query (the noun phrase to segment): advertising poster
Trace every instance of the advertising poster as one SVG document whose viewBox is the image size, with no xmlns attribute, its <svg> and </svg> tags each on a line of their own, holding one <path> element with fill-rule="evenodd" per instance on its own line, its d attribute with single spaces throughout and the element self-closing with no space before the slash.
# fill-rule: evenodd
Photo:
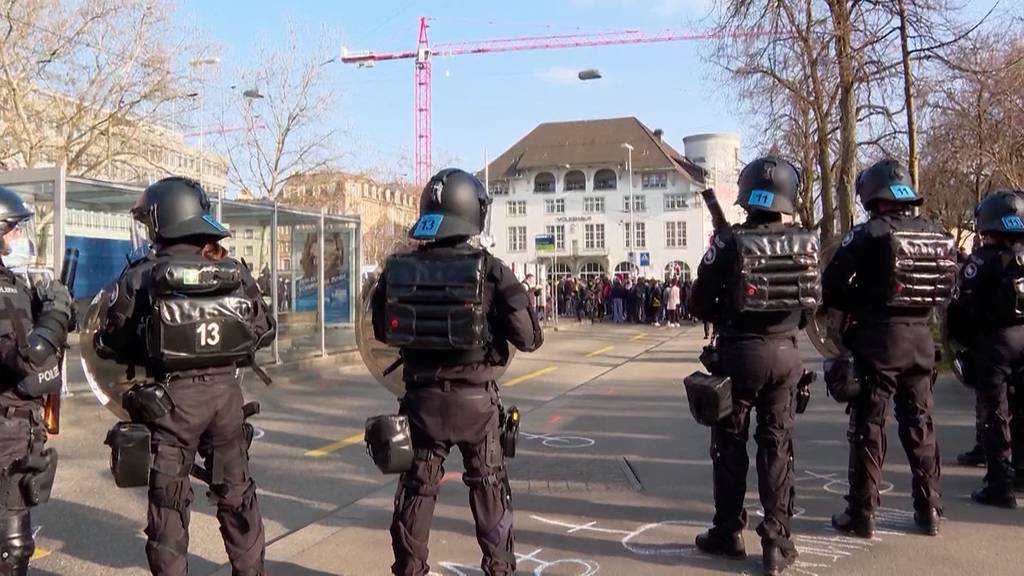
<svg viewBox="0 0 1024 576">
<path fill-rule="evenodd" d="M 324 249 L 326 286 L 325 291 L 325 319 L 327 324 L 351 323 L 350 266 L 347 257 L 346 237 L 349 233 L 342 231 L 327 231 Z M 293 261 L 299 262 L 299 267 L 296 271 L 295 312 L 315 312 L 317 308 L 319 234 L 314 229 L 304 230 L 296 227 L 293 232 Z"/>
</svg>

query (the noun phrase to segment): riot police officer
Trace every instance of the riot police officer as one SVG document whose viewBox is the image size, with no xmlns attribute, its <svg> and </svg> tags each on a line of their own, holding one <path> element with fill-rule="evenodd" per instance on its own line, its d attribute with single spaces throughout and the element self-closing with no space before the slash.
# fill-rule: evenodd
<svg viewBox="0 0 1024 576">
<path fill-rule="evenodd" d="M 25 576 L 35 547 L 29 509 L 48 500 L 56 471 L 57 459 L 54 449 L 44 447 L 47 439 L 41 412 L 44 396 L 61 390 L 60 363 L 72 317 L 72 300 L 68 290 L 56 280 L 44 281 L 31 288 L 25 277 L 14 274 L 0 259 L 0 356 L 2 360 L 4 384 L 0 390 L 0 501 L 0 575 Z M 23 226 L 34 214 L 14 191 L 0 187 L 0 255 L 9 255 L 12 239 L 23 234 Z"/>
<path fill-rule="evenodd" d="M 850 230 L 823 274 L 823 303 L 837 321 L 829 331 L 839 335 L 845 354 L 852 355 L 857 391 L 850 394 L 848 439 L 850 444 L 848 505 L 845 511 L 832 517 L 833 526 L 840 531 L 869 539 L 874 534 L 874 513 L 880 503 L 879 486 L 886 444 L 885 427 L 890 401 L 894 399 L 900 439 L 907 454 L 913 477 L 912 492 L 917 526 L 924 534 L 938 535 L 942 507 L 939 453 L 932 417 L 932 374 L 935 363 L 934 345 L 928 322 L 932 309 L 947 302 L 955 280 L 955 251 L 952 238 L 940 225 L 914 214 L 913 208 L 922 204 L 924 199 L 911 186 L 906 169 L 893 159 L 879 161 L 858 175 L 855 190 L 870 219 Z"/>
<path fill-rule="evenodd" d="M 1024 368 L 1024 244 L 1024 198 L 1011 191 L 996 191 L 984 198 L 975 210 L 975 228 L 981 239 L 981 245 L 974 250 L 960 272 L 957 290 L 947 312 L 951 337 L 967 348 L 970 369 L 967 374 L 975 388 L 982 444 L 987 465 L 984 486 L 972 493 L 972 499 L 979 503 L 1013 509 L 1017 504 L 1013 491 L 1014 469 L 1011 463 L 1011 421 L 1015 411 L 1012 403 L 1020 399 L 1009 394 L 1014 374 Z"/>
<path fill-rule="evenodd" d="M 696 538 L 696 547 L 708 553 L 733 557 L 746 557 L 742 531 L 748 522 L 744 502 L 749 461 L 746 449 L 751 412 L 756 407 L 757 466 L 760 496 L 765 516 L 757 530 L 761 538 L 765 574 L 780 574 L 796 560 L 797 552 L 791 538 L 790 522 L 793 510 L 793 453 L 791 435 L 794 422 L 795 390 L 803 370 L 797 346 L 797 332 L 819 303 L 818 240 L 812 232 L 782 222 L 782 216 L 795 214 L 799 182 L 798 169 L 782 158 L 767 155 L 748 164 L 739 175 L 737 203 L 748 212 L 745 223 L 718 229 L 700 265 L 692 291 L 691 305 L 697 318 L 714 323 L 719 332 L 718 343 L 722 372 L 732 380 L 732 414 L 712 425 L 712 450 L 715 508 L 714 527 Z"/>
<path fill-rule="evenodd" d="M 469 489 L 478 542 L 483 554 L 482 568 L 487 575 L 506 576 L 514 573 L 511 494 L 500 442 L 498 392 L 493 367 L 507 362 L 510 343 L 523 352 L 536 350 L 544 342 L 541 327 L 521 283 L 504 263 L 468 242 L 482 232 L 491 197 L 476 177 L 456 168 L 439 171 L 427 184 L 420 198 L 420 216 L 409 235 L 423 243 L 410 253 L 390 256 L 372 298 L 373 327 L 376 339 L 400 347 L 406 391 L 399 410 L 409 418 L 414 456 L 411 469 L 400 476 L 391 531 L 395 561 L 391 568 L 395 575 L 420 576 L 427 574 L 428 540 L 432 517 L 443 474 L 443 464 L 453 445 L 460 449 L 466 470 L 462 479 Z"/>
<path fill-rule="evenodd" d="M 144 367 L 149 381 L 128 398 L 133 421 L 142 421 L 152 433 L 153 462 L 149 477 L 146 551 L 151 572 L 159 576 L 185 576 L 187 569 L 189 510 L 193 497 L 189 476 L 198 451 L 204 450 L 211 492 L 216 501 L 216 513 L 234 576 L 262 576 L 265 544 L 264 530 L 256 499 L 256 485 L 250 474 L 243 428 L 243 402 L 238 366 L 253 365 L 255 350 L 269 344 L 277 332 L 248 267 L 229 256 L 219 241 L 231 235 L 210 213 L 210 201 L 199 183 L 188 178 L 170 177 L 149 185 L 132 208 L 133 219 L 145 226 L 153 248 L 128 264 L 117 281 L 105 319 L 96 337 L 97 352 L 120 363 Z"/>
</svg>

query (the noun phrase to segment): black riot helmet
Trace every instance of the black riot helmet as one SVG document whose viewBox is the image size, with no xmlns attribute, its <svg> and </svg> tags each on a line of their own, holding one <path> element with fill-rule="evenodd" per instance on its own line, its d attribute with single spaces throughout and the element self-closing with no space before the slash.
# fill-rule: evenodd
<svg viewBox="0 0 1024 576">
<path fill-rule="evenodd" d="M 32 217 L 34 213 L 30 208 L 26 206 L 20 195 L 11 189 L 0 187 L 0 236 L 15 228 L 18 224 Z"/>
<path fill-rule="evenodd" d="M 198 181 L 182 177 L 168 177 L 148 186 L 140 196 L 131 211 L 134 219 L 146 226 L 150 240 L 154 242 L 179 239 L 187 237 L 210 237 L 218 239 L 229 237 L 230 233 L 210 212 L 211 204 L 205 191 Z"/>
<path fill-rule="evenodd" d="M 778 156 L 768 155 L 757 159 L 746 165 L 739 175 L 738 184 L 738 194 L 736 203 L 749 212 L 753 210 L 791 215 L 795 213 L 800 180 L 799 171 L 793 164 Z"/>
<path fill-rule="evenodd" d="M 999 190 L 991 193 L 984 198 L 977 206 L 974 214 L 977 233 L 998 233 L 1018 235 L 1024 235 L 1024 197 L 1020 191 Z"/>
<path fill-rule="evenodd" d="M 457 168 L 446 168 L 434 175 L 426 185 L 420 197 L 420 217 L 409 232 L 410 237 L 417 240 L 432 241 L 458 237 L 467 237 L 480 234 L 483 230 L 487 212 L 491 199 L 483 184 L 473 175 Z"/>
<path fill-rule="evenodd" d="M 873 210 L 876 202 L 882 200 L 906 204 L 910 206 L 918 206 L 923 203 L 923 199 L 913 188 L 907 169 L 899 161 L 892 159 L 886 159 L 876 163 L 859 173 L 856 180 L 856 193 L 860 199 L 862 206 L 869 211 Z"/>
</svg>

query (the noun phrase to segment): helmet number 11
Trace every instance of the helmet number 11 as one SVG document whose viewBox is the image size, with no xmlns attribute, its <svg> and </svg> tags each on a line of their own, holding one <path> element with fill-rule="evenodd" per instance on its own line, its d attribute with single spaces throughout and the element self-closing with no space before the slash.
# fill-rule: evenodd
<svg viewBox="0 0 1024 576">
<path fill-rule="evenodd" d="M 198 339 L 198 348 L 207 348 L 216 347 L 220 342 L 220 331 L 219 324 L 215 322 L 205 322 L 197 325 L 196 331 Z"/>
</svg>

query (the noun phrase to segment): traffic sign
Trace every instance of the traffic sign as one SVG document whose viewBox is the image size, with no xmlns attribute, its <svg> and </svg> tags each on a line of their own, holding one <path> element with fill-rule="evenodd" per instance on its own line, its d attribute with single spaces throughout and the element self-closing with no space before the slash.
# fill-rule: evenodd
<svg viewBox="0 0 1024 576">
<path fill-rule="evenodd" d="M 640 262 L 640 266 L 650 266 L 650 252 L 640 252 L 639 254 Z"/>
<path fill-rule="evenodd" d="M 555 248 L 555 236 L 552 234 L 541 234 L 535 236 L 535 248 L 537 252 L 554 252 Z"/>
</svg>

